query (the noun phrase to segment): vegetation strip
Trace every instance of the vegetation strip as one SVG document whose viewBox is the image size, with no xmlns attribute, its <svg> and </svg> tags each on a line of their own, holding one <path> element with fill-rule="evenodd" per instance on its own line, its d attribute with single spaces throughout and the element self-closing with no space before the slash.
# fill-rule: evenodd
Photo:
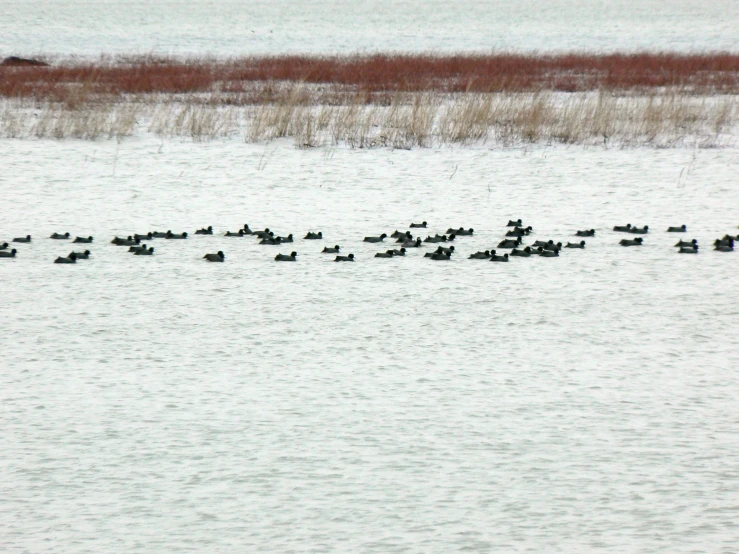
<svg viewBox="0 0 739 554">
<path fill-rule="evenodd" d="M 366 93 L 366 103 L 382 102 L 387 93 L 408 92 L 458 93 L 463 92 L 536 92 L 540 91 L 583 92 L 596 90 L 640 92 L 668 88 L 699 94 L 735 94 L 739 92 L 739 54 L 725 53 L 686 54 L 672 53 L 616 53 L 603 55 L 572 53 L 553 55 L 492 54 L 486 55 L 381 54 L 346 56 L 267 56 L 230 59 L 131 57 L 102 57 L 96 61 L 12 58 L 12 63 L 0 64 L 0 97 L 33 98 L 37 100 L 64 101 L 72 89 L 84 88 L 88 94 L 105 95 L 150 94 L 156 93 L 183 94 L 215 92 L 242 93 L 251 91 L 255 82 L 298 82 Z M 269 103 L 276 100 L 262 87 L 262 94 L 249 97 L 251 103 Z"/>
</svg>

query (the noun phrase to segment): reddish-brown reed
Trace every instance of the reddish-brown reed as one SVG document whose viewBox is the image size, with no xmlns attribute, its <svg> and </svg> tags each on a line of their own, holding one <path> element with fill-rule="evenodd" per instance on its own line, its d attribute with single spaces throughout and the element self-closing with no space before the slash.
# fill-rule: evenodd
<svg viewBox="0 0 739 554">
<path fill-rule="evenodd" d="M 659 88 L 677 88 L 687 92 L 706 94 L 735 94 L 739 92 L 739 54 L 725 53 L 688 54 L 672 53 L 618 53 L 601 55 L 573 53 L 554 55 L 499 54 L 481 55 L 383 54 L 348 56 L 270 56 L 232 59 L 122 58 L 104 58 L 94 63 L 76 63 L 59 61 L 47 67 L 40 66 L 0 67 L 0 97 L 28 97 L 56 101 L 68 101 L 70 91 L 109 95 L 158 93 L 181 94 L 218 91 L 233 93 L 245 92 L 253 82 L 276 81 L 303 82 L 367 93 L 368 103 L 384 98 L 388 92 L 520 92 L 548 90 L 574 92 L 598 90 L 643 92 Z M 273 102 L 269 94 L 262 98 L 254 96 L 251 101 Z"/>
</svg>

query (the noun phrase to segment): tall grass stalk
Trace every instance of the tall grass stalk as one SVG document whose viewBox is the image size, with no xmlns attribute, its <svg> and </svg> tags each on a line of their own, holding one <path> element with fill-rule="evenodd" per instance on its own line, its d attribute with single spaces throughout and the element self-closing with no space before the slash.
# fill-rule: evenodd
<svg viewBox="0 0 739 554">
<path fill-rule="evenodd" d="M 147 131 L 160 137 L 182 137 L 198 142 L 241 134 L 245 142 L 251 143 L 290 138 L 301 148 L 345 144 L 353 148 L 389 147 L 394 148 L 431 147 L 450 144 L 490 144 L 507 145 L 542 141 L 578 144 L 609 144 L 670 146 L 684 144 L 713 145 L 730 143 L 736 139 L 739 116 L 739 97 L 731 95 L 705 97 L 669 92 L 660 94 L 616 96 L 606 91 L 590 93 L 457 93 L 453 94 L 397 93 L 382 104 L 368 103 L 364 92 L 345 97 L 346 102 L 335 105 L 315 104 L 310 101 L 311 91 L 301 84 L 291 87 L 282 87 L 274 103 L 243 106 L 212 102 L 209 96 L 162 96 L 134 95 L 121 102 L 107 102 L 89 98 L 81 104 L 43 102 L 38 104 L 24 99 L 0 101 L 0 138 L 75 138 L 89 140 L 112 138 L 119 139 Z"/>
</svg>

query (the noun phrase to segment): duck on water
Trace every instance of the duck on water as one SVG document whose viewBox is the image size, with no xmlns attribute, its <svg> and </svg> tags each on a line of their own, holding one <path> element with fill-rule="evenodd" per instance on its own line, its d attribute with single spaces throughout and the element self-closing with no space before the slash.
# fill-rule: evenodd
<svg viewBox="0 0 739 554">
<path fill-rule="evenodd" d="M 275 257 L 275 261 L 282 262 L 295 262 L 297 258 L 297 252 L 293 251 L 290 255 L 278 254 Z"/>
<path fill-rule="evenodd" d="M 68 257 L 59 257 L 53 262 L 56 264 L 72 264 L 76 263 L 77 258 L 75 254 L 71 253 Z"/>
</svg>

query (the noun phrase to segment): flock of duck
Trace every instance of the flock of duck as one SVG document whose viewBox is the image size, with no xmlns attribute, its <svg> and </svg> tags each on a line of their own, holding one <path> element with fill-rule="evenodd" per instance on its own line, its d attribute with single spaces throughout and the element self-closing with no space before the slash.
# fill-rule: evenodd
<svg viewBox="0 0 739 554">
<path fill-rule="evenodd" d="M 511 257 L 528 257 L 537 256 L 547 258 L 559 257 L 563 249 L 585 249 L 585 240 L 563 243 L 552 240 L 537 240 L 527 246 L 523 244 L 523 239 L 533 233 L 532 226 L 524 226 L 521 219 L 507 221 L 505 237 L 494 248 L 469 254 L 468 258 L 496 262 L 508 262 Z M 437 245 L 433 251 L 427 252 L 423 256 L 435 261 L 451 260 L 456 254 L 455 242 L 460 237 L 472 237 L 475 229 L 447 228 L 444 234 L 427 235 L 424 239 L 413 235 L 411 231 L 395 231 L 389 235 L 383 233 L 377 236 L 365 236 L 363 242 L 383 245 L 386 239 L 395 240 L 395 247 L 374 254 L 374 258 L 392 258 L 405 256 L 408 251 L 430 245 Z M 157 239 L 172 240 L 186 240 L 189 236 L 187 232 L 176 233 L 169 230 L 165 232 L 154 231 L 143 234 L 135 234 L 122 238 L 117 236 L 111 241 L 112 245 L 127 247 L 130 253 L 137 256 L 153 256 L 155 249 L 144 242 Z M 295 243 L 294 235 L 278 236 L 268 228 L 254 231 L 246 224 L 243 228 L 233 232 L 228 230 L 223 236 L 240 238 L 255 237 L 261 245 L 279 245 Z M 642 246 L 650 228 L 646 225 L 639 227 L 628 224 L 614 226 L 613 231 L 639 236 L 632 239 L 622 239 L 619 243 L 623 247 Z M 91 251 L 87 249 L 83 251 L 74 251 L 53 261 L 58 264 L 71 264 L 91 258 Z M 354 253 L 343 255 L 339 244 L 323 247 L 322 253 L 335 255 L 334 262 L 355 262 Z M 738 236 L 727 235 L 713 241 L 714 250 L 720 252 L 732 252 Z M 679 240 L 675 245 L 679 254 L 697 254 L 699 250 L 698 240 L 693 239 L 688 241 Z M 10 244 L 5 242 L 0 245 L 0 258 L 15 258 L 18 253 L 16 248 L 9 249 Z M 293 251 L 289 254 L 278 253 L 274 259 L 279 262 L 297 262 L 298 253 Z M 226 257 L 222 250 L 215 253 L 207 253 L 202 258 L 209 262 L 224 262 Z M 323 232 L 309 231 L 302 240 L 324 240 Z M 54 233 L 48 238 L 61 241 L 71 241 L 71 234 L 67 233 Z M 596 230 L 576 230 L 574 237 L 596 237 Z M 76 237 L 71 242 L 75 244 L 93 244 L 94 237 Z M 668 227 L 668 233 L 687 233 L 687 225 Z M 213 226 L 196 230 L 194 235 L 214 235 Z M 32 242 L 31 235 L 12 239 L 12 243 L 27 244 Z M 428 223 L 410 223 L 409 229 L 427 229 Z M 511 250 L 501 255 L 498 250 Z"/>
</svg>

